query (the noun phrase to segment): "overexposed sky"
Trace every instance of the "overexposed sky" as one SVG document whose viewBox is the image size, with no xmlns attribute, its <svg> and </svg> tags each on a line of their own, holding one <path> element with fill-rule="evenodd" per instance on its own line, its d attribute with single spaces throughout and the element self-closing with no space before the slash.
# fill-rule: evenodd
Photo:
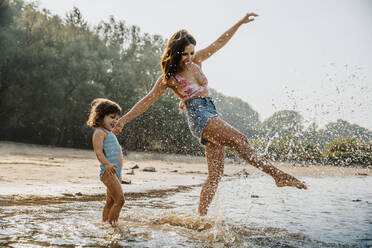
<svg viewBox="0 0 372 248">
<path fill-rule="evenodd" d="M 260 115 L 261 122 L 277 111 L 287 109 L 299 111 L 306 121 L 316 121 L 321 127 L 331 121 L 335 121 L 340 118 L 372 130 L 372 0 L 280 0 L 190 0 L 186 1 L 168 0 L 153 1 L 149 0 L 42 0 L 39 7 L 48 9 L 62 17 L 75 6 L 80 9 L 84 18 L 91 25 L 95 25 L 113 15 L 118 20 L 124 20 L 126 24 L 139 26 L 142 32 L 161 35 L 166 39 L 179 29 L 187 29 L 197 40 L 196 50 L 207 46 L 248 12 L 254 12 L 260 15 L 254 22 L 242 26 L 228 44 L 203 64 L 203 69 L 209 80 L 209 86 L 226 95 L 238 97 L 249 103 Z"/>
</svg>

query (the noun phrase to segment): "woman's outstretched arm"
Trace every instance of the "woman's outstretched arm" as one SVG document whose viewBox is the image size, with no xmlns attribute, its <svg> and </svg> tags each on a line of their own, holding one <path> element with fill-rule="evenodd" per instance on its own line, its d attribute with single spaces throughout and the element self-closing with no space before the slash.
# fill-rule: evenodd
<svg viewBox="0 0 372 248">
<path fill-rule="evenodd" d="M 154 86 L 150 92 L 133 106 L 132 109 L 119 119 L 117 124 L 112 133 L 116 134 L 120 133 L 124 125 L 130 122 L 130 121 L 138 116 L 144 112 L 163 94 L 167 88 L 167 86 L 162 83 L 163 79 L 163 76 L 160 76 L 156 82 Z"/>
<path fill-rule="evenodd" d="M 217 40 L 207 47 L 198 51 L 195 53 L 194 62 L 198 63 L 199 64 L 210 57 L 211 56 L 225 45 L 231 38 L 242 24 L 245 24 L 253 21 L 255 16 L 256 18 L 258 15 L 254 13 L 248 13 L 240 20 L 233 26 L 221 35 Z"/>
</svg>

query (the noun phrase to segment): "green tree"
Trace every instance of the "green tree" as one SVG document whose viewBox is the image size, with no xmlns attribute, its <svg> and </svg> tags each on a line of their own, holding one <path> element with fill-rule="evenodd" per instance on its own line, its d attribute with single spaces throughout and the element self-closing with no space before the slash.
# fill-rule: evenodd
<svg viewBox="0 0 372 248">
<path fill-rule="evenodd" d="M 324 129 L 320 130 L 321 134 L 324 139 L 323 143 L 328 143 L 333 140 L 340 137 L 348 137 L 352 139 L 360 139 L 367 142 L 372 140 L 372 132 L 367 129 L 355 124 L 351 124 L 348 122 L 344 120 L 339 119 L 335 122 L 331 122 L 326 125 Z"/>
<path fill-rule="evenodd" d="M 349 137 L 339 137 L 330 142 L 326 147 L 324 152 L 322 156 L 325 160 L 325 163 L 329 163 L 344 166 L 352 165 L 353 164 L 366 166 L 371 165 L 372 161 L 372 142 L 367 143 L 361 140 L 356 140 Z"/>
</svg>

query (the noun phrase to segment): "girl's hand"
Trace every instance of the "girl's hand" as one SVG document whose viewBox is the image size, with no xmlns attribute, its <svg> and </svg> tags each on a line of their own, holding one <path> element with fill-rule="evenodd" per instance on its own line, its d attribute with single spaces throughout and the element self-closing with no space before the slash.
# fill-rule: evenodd
<svg viewBox="0 0 372 248">
<path fill-rule="evenodd" d="M 114 164 L 110 164 L 112 163 L 109 164 L 105 166 L 106 171 L 112 175 L 115 175 L 116 173 L 116 169 L 118 166 Z"/>
<path fill-rule="evenodd" d="M 241 20 L 240 22 L 243 24 L 245 24 L 251 22 L 255 20 L 254 17 L 258 17 L 258 15 L 254 13 L 247 13 Z"/>
<path fill-rule="evenodd" d="M 299 189 L 307 189 L 307 186 L 303 183 L 294 177 L 287 174 L 283 174 L 285 175 L 281 175 L 276 178 L 274 178 L 275 182 L 277 186 L 277 187 L 281 187 L 288 186 L 295 187 Z"/>
</svg>

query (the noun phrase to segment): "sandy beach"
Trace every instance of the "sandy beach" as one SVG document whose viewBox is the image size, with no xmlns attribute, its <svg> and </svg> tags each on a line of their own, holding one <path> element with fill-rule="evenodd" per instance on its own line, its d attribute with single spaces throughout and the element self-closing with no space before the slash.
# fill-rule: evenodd
<svg viewBox="0 0 372 248">
<path fill-rule="evenodd" d="M 39 196 L 58 196 L 82 194 L 86 195 L 105 194 L 105 188 L 98 178 L 99 170 L 99 164 L 92 150 L 61 148 L 1 141 L 0 146 L 0 197 L 7 198 L 14 196 L 22 197 Z M 199 185 L 204 181 L 207 174 L 207 167 L 204 157 L 197 157 L 176 155 L 129 152 L 124 161 L 122 176 L 129 184 L 123 184 L 123 188 L 126 193 L 145 192 L 153 190 L 171 189 L 181 186 L 188 186 Z M 274 163 L 277 167 L 297 177 L 337 177 L 360 176 L 372 176 L 372 170 L 368 168 L 347 168 L 341 167 L 308 165 L 304 166 L 285 163 Z M 252 177 L 265 175 L 249 164 L 235 164 L 232 160 L 226 159 L 224 175 L 224 179 L 244 174 Z M 155 167 L 155 172 L 143 171 L 147 167 Z M 135 165 L 138 169 L 132 169 Z"/>
</svg>

